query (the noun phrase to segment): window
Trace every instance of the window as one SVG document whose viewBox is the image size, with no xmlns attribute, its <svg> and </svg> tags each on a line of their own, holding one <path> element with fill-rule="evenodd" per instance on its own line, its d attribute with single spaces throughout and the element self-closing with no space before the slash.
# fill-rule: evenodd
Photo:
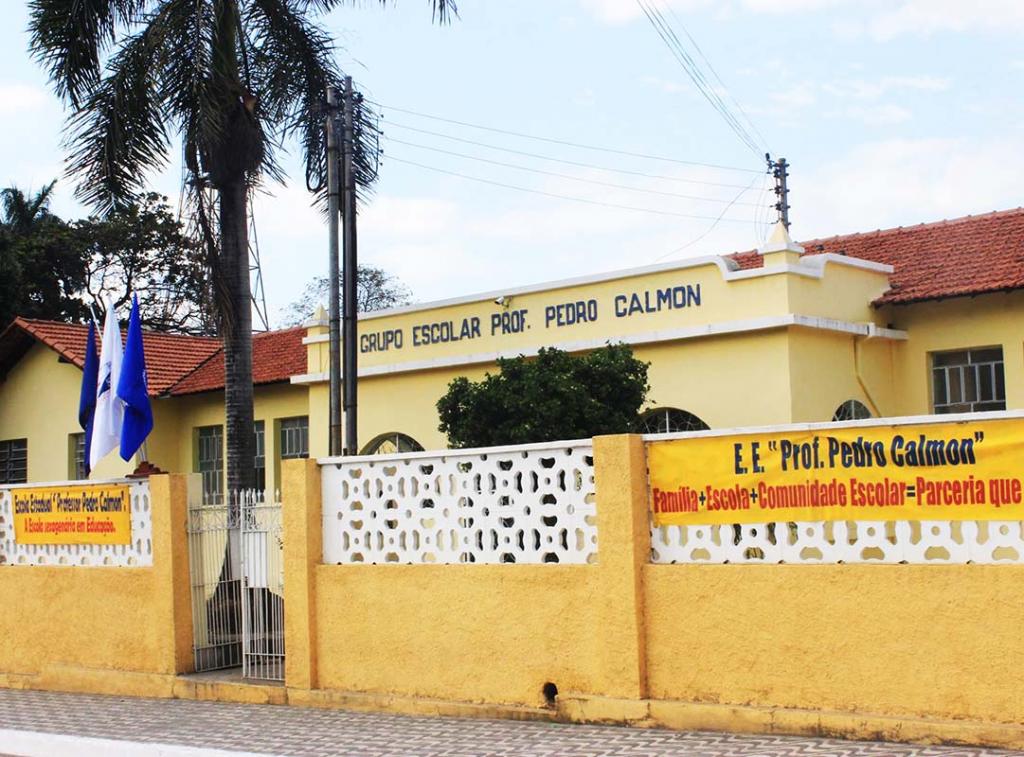
<svg viewBox="0 0 1024 757">
<path fill-rule="evenodd" d="M 69 479 L 74 480 L 79 480 L 87 478 L 85 467 L 85 433 L 69 434 L 68 441 L 69 463 Z"/>
<path fill-rule="evenodd" d="M 376 437 L 362 448 L 361 455 L 380 455 L 423 451 L 423 447 L 414 438 L 398 432 L 389 432 Z"/>
<path fill-rule="evenodd" d="M 707 430 L 711 428 L 699 417 L 687 411 L 673 408 L 658 408 L 647 411 L 640 417 L 640 432 L 645 433 L 669 433 Z"/>
<path fill-rule="evenodd" d="M 932 379 L 933 409 L 936 414 L 1001 410 L 1006 409 L 1003 354 L 1001 347 L 934 353 L 932 357 Z"/>
<path fill-rule="evenodd" d="M 266 489 L 265 435 L 265 428 L 264 421 L 261 420 L 254 423 L 255 436 L 254 445 L 255 452 L 254 457 L 255 485 L 257 490 L 262 491 Z"/>
<path fill-rule="evenodd" d="M 202 475 L 202 488 L 204 504 L 223 504 L 223 473 L 224 469 L 223 448 L 223 430 L 221 426 L 199 427 L 196 431 L 196 470 Z"/>
<path fill-rule="evenodd" d="M 302 417 L 288 418 L 280 420 L 280 459 L 307 458 L 309 454 L 308 429 L 308 417 Z"/>
<path fill-rule="evenodd" d="M 869 419 L 873 416 L 870 411 L 861 401 L 851 399 L 844 402 L 836 408 L 832 418 L 833 422 Z"/>
<path fill-rule="evenodd" d="M 27 439 L 0 440 L 0 484 L 12 484 L 27 483 Z"/>
</svg>

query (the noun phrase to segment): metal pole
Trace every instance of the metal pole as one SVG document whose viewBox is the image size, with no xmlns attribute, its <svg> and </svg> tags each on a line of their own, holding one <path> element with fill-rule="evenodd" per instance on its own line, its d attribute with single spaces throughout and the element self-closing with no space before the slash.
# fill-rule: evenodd
<svg viewBox="0 0 1024 757">
<path fill-rule="evenodd" d="M 341 387 L 341 343 L 339 301 L 339 155 L 337 140 L 335 112 L 338 104 L 338 93 L 335 87 L 327 86 L 328 111 L 325 123 L 327 151 L 327 183 L 329 214 L 329 424 L 329 454 L 333 456 L 342 454 Z"/>
<path fill-rule="evenodd" d="M 345 420 L 345 431 L 344 444 L 345 454 L 353 455 L 358 453 L 357 424 L 357 279 L 356 186 L 354 164 L 355 151 L 354 110 L 355 103 L 351 76 L 344 79 L 343 108 L 343 182 L 342 195 L 343 251 L 343 351 L 343 405 Z"/>
</svg>

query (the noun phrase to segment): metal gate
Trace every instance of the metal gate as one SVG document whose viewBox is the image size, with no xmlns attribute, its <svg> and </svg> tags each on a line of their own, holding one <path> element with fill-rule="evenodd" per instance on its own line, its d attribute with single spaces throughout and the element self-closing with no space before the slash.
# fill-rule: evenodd
<svg viewBox="0 0 1024 757">
<path fill-rule="evenodd" d="M 279 502 L 267 503 L 261 491 L 231 492 L 228 505 L 218 496 L 209 498 L 202 504 L 190 505 L 188 513 L 188 538 L 190 566 L 195 668 L 196 672 L 241 667 L 243 677 L 254 679 L 284 681 L 284 627 L 283 548 L 281 506 Z"/>
<path fill-rule="evenodd" d="M 189 504 L 187 524 L 191 586 L 195 671 L 203 671 L 239 667 L 242 658 L 240 577 L 238 523 L 238 508 L 230 508 L 217 497 L 204 500 L 203 504 Z"/>
<path fill-rule="evenodd" d="M 242 627 L 242 672 L 244 678 L 280 681 L 284 681 L 284 594 L 282 512 L 280 502 L 267 502 L 255 493 L 249 493 L 240 500 L 240 512 Z"/>
</svg>

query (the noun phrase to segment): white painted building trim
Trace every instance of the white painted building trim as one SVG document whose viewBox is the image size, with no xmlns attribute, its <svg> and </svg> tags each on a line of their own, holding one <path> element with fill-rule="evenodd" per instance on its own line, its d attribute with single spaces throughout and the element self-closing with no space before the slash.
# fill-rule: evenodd
<svg viewBox="0 0 1024 757">
<path fill-rule="evenodd" d="M 772 266 L 741 270 L 732 258 L 720 256 L 702 256 L 679 261 L 673 261 L 523 286 L 506 288 L 452 298 L 358 314 L 361 321 L 502 298 L 509 298 L 521 295 L 636 277 L 649 274 L 675 270 L 685 270 L 715 264 L 726 281 L 742 280 L 786 273 L 792 273 L 813 278 L 821 278 L 827 262 L 890 275 L 894 270 L 892 266 L 847 256 L 826 253 L 807 256 L 794 265 Z"/>
<path fill-rule="evenodd" d="M 906 341 L 908 332 L 880 327 L 872 323 L 858 323 L 794 314 L 786 314 L 672 329 L 621 336 L 615 339 L 593 339 L 570 341 L 546 345 L 568 352 L 584 351 L 599 348 L 611 342 L 638 345 L 791 327 L 798 327 L 863 336 Z M 520 355 L 535 356 L 540 348 L 534 347 L 410 361 L 360 368 L 359 377 L 367 377 L 494 362 L 500 358 L 512 358 Z M 292 384 L 310 384 L 328 381 L 327 372 L 296 374 L 290 378 Z M 318 342 L 328 341 L 325 336 L 316 338 Z"/>
</svg>

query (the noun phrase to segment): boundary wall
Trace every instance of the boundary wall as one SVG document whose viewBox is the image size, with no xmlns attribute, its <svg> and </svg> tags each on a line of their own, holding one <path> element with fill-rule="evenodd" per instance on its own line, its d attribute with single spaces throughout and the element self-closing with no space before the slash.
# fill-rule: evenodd
<svg viewBox="0 0 1024 757">
<path fill-rule="evenodd" d="M 188 558 L 184 536 L 188 483 L 186 475 L 160 475 L 149 478 L 148 514 L 151 531 L 151 564 L 57 564 L 10 564 L 0 566 L 0 605 L 6 609 L 0 618 L 0 685 L 11 688 L 28 688 L 128 695 L 171 696 L 179 673 L 192 669 L 192 645 Z M 13 531 L 13 523 L 2 523 L 0 529 Z"/>
<path fill-rule="evenodd" d="M 322 564 L 321 467 L 314 461 L 288 461 L 284 473 L 288 656 L 286 678 L 289 702 L 447 714 L 482 714 L 669 727 L 1024 747 L 1024 675 L 1018 665 L 1024 654 L 1024 565 L 788 564 L 753 565 L 651 564 L 646 450 L 641 436 L 625 435 L 594 439 L 598 540 L 597 561 L 582 565 L 457 565 Z M 545 699 L 545 684 L 554 684 L 559 692 L 553 703 Z"/>
</svg>

